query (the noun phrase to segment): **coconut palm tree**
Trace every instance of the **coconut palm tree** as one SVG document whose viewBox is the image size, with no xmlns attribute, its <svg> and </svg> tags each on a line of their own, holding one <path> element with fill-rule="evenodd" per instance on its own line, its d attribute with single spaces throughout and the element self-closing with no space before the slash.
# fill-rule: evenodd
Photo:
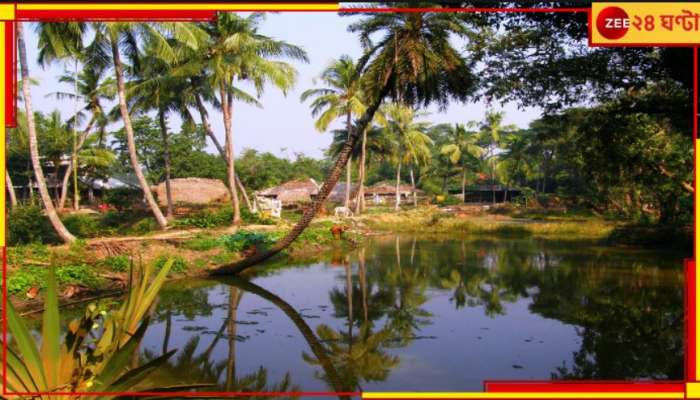
<svg viewBox="0 0 700 400">
<path fill-rule="evenodd" d="M 59 82 L 70 84 L 75 88 L 74 92 L 59 91 L 48 94 L 58 100 L 68 99 L 76 101 L 83 101 L 84 105 L 67 121 L 74 131 L 85 117 L 84 113 L 89 113 L 90 117 L 86 125 L 78 136 L 72 155 L 72 161 L 68 166 L 63 176 L 61 194 L 58 207 L 63 208 L 67 199 L 69 178 L 74 171 L 74 187 L 77 174 L 78 157 L 94 127 L 98 127 L 98 131 L 103 133 L 108 123 L 107 115 L 103 107 L 103 102 L 113 100 L 116 96 L 116 85 L 114 79 L 107 76 L 108 71 L 105 66 L 85 64 L 83 71 L 76 75 L 69 73 L 64 74 L 59 77 Z M 74 194 L 74 208 L 79 208 L 79 196 Z"/>
<path fill-rule="evenodd" d="M 495 112 L 490 110 L 486 112 L 485 118 L 480 127 L 480 133 L 482 141 L 488 146 L 487 159 L 490 167 L 492 192 L 492 203 L 494 206 L 496 202 L 495 187 L 496 152 L 500 148 L 502 135 L 512 131 L 517 128 L 513 125 L 503 125 L 504 112 Z"/>
<path fill-rule="evenodd" d="M 16 27 L 18 54 L 19 53 L 20 72 L 22 81 L 22 92 L 27 122 L 28 137 L 30 156 L 35 177 L 36 177 L 38 189 L 48 217 L 54 229 L 60 238 L 65 242 L 73 242 L 76 238 L 65 227 L 61 221 L 52 203 L 45 180 L 40 160 L 37 142 L 37 135 L 31 98 L 29 87 L 29 73 L 27 61 L 26 50 L 23 33 L 23 22 L 17 22 Z"/>
<path fill-rule="evenodd" d="M 119 112 L 125 128 L 130 160 L 145 199 L 158 224 L 164 229 L 167 225 L 167 220 L 159 208 L 139 163 L 128 104 L 125 79 L 125 65 L 122 59 L 122 53 L 133 61 L 129 67 L 133 74 L 141 68 L 138 55 L 141 50 L 139 46 L 142 42 L 146 48 L 152 48 L 159 58 L 171 64 L 178 60 L 178 56 L 171 42 L 175 42 L 194 51 L 207 35 L 193 23 L 175 22 L 154 24 L 118 22 L 96 22 L 91 25 L 94 31 L 94 36 L 89 57 L 90 62 L 108 64 L 112 66 L 114 70 L 117 89 Z"/>
<path fill-rule="evenodd" d="M 362 18 L 349 26 L 350 32 L 358 32 L 365 53 L 357 62 L 358 73 L 363 75 L 363 90 L 368 99 L 365 112 L 359 120 L 337 158 L 317 196 L 293 228 L 267 252 L 262 252 L 232 264 L 226 265 L 212 271 L 213 275 L 237 273 L 274 255 L 288 247 L 309 225 L 335 185 L 361 133 L 372 120 L 384 99 L 390 95 L 395 99 L 401 98 L 406 104 L 425 105 L 436 103 L 444 109 L 450 100 L 467 101 L 476 89 L 476 79 L 472 71 L 472 61 L 466 59 L 450 42 L 450 37 L 468 38 L 471 33 L 469 26 L 473 16 L 466 13 L 424 12 L 403 12 L 382 13 L 368 12 L 359 14 Z M 391 5 L 395 7 L 420 7 L 415 3 L 402 3 Z M 372 40 L 376 32 L 381 37 L 377 43 Z"/>
<path fill-rule="evenodd" d="M 332 122 L 340 117 L 344 117 L 348 135 L 350 134 L 353 116 L 361 116 L 366 109 L 360 89 L 360 77 L 356 70 L 356 65 L 350 56 L 344 55 L 337 60 L 333 60 L 321 74 L 320 79 L 327 87 L 306 90 L 301 96 L 301 101 L 305 101 L 311 97 L 315 97 L 311 104 L 313 116 L 319 116 L 315 124 L 316 130 L 325 131 Z M 352 157 L 348 157 L 346 169 L 346 176 L 345 207 L 350 207 L 351 181 L 352 171 L 351 167 Z"/>
<path fill-rule="evenodd" d="M 476 132 L 468 131 L 463 124 L 456 124 L 452 125 L 446 124 L 442 124 L 435 127 L 434 130 L 445 135 L 449 143 L 441 146 L 440 150 L 441 154 L 448 156 L 451 163 L 455 165 L 459 165 L 462 171 L 461 185 L 462 195 L 462 201 L 465 202 L 465 192 L 467 175 L 467 171 L 470 163 L 477 161 L 484 151 L 482 147 L 478 145 L 478 137 Z"/>
<path fill-rule="evenodd" d="M 266 84 L 270 83 L 285 93 L 294 85 L 296 78 L 296 71 L 290 64 L 274 59 L 285 58 L 308 62 L 307 55 L 303 49 L 285 42 L 258 33 L 259 27 L 265 17 L 265 13 L 253 13 L 246 17 L 231 13 L 220 13 L 214 21 L 199 25 L 208 35 L 208 40 L 199 52 L 195 52 L 187 56 L 188 61 L 179 66 L 174 72 L 176 76 L 200 75 L 204 70 L 206 84 L 214 88 L 216 101 L 214 105 L 221 108 L 225 133 L 225 152 L 228 163 L 227 173 L 233 209 L 233 225 L 241 224 L 240 210 L 236 180 L 234 144 L 232 126 L 234 100 L 261 106 L 256 97 L 243 91 L 238 84 L 242 81 L 248 81 L 255 86 L 257 97 L 261 95 Z"/>
<path fill-rule="evenodd" d="M 400 208 L 400 200 L 401 167 L 404 163 L 410 166 L 410 176 L 414 194 L 414 206 L 418 205 L 415 193 L 416 189 L 413 171 L 413 165 L 427 164 L 431 156 L 430 147 L 433 142 L 426 133 L 430 125 L 428 122 L 415 121 L 416 118 L 426 114 L 417 113 L 413 108 L 396 103 L 388 104 L 384 109 L 386 117 L 384 128 L 388 134 L 395 142 L 395 151 L 394 158 L 396 161 L 396 194 L 395 209 L 397 212 Z"/>
</svg>

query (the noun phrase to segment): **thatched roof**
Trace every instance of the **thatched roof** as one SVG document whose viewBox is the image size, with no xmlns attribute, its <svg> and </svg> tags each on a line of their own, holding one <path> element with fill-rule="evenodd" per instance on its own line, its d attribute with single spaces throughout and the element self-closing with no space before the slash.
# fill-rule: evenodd
<svg viewBox="0 0 700 400">
<path fill-rule="evenodd" d="M 365 189 L 365 195 L 372 195 L 376 194 L 381 195 L 396 195 L 396 182 L 383 181 L 375 184 Z M 413 189 L 411 185 L 401 183 L 399 186 L 399 191 L 403 194 L 409 194 L 413 193 Z"/>
<path fill-rule="evenodd" d="M 179 178 L 170 180 L 172 198 L 174 203 L 199 204 L 207 204 L 213 202 L 225 200 L 229 198 L 229 192 L 223 181 L 216 179 L 192 178 Z M 159 204 L 163 206 L 167 205 L 166 189 L 165 182 L 161 182 L 154 189 L 158 199 Z"/>
<path fill-rule="evenodd" d="M 257 192 L 257 195 L 277 199 L 281 201 L 283 205 L 292 203 L 309 202 L 312 200 L 312 196 L 318 195 L 319 187 L 314 179 L 306 179 L 304 180 L 295 180 L 286 182 L 277 186 L 273 187 Z"/>
</svg>

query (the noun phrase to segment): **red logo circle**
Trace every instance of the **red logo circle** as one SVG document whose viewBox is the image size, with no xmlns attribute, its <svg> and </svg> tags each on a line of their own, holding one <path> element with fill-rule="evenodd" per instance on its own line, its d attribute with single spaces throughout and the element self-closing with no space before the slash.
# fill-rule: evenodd
<svg viewBox="0 0 700 400">
<path fill-rule="evenodd" d="M 607 7 L 598 14 L 596 21 L 596 26 L 599 33 L 604 37 L 608 39 L 618 39 L 624 36 L 628 32 L 630 22 L 627 13 L 622 9 L 618 7 Z"/>
</svg>

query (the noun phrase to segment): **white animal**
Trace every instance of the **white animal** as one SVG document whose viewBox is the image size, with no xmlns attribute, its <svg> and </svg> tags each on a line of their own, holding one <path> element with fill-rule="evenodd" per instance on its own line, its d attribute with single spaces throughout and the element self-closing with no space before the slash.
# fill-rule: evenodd
<svg viewBox="0 0 700 400">
<path fill-rule="evenodd" d="M 253 208 L 253 212 L 256 213 L 259 211 L 264 212 L 269 212 L 272 217 L 279 218 L 281 217 L 281 213 L 282 205 L 281 201 L 277 199 L 273 199 L 260 196 L 255 196 L 254 201 Z"/>
<path fill-rule="evenodd" d="M 340 207 L 336 207 L 334 210 L 335 217 L 342 217 L 346 218 L 352 216 L 353 216 L 353 212 L 347 207 L 342 206 Z"/>
</svg>

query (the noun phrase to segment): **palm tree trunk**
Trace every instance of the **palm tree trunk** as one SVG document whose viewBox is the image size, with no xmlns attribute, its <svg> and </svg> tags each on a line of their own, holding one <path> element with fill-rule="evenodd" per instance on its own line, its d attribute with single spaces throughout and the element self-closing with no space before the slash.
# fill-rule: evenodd
<svg viewBox="0 0 700 400">
<path fill-rule="evenodd" d="M 396 179 L 396 192 L 395 207 L 395 211 L 399 211 L 400 207 L 401 196 L 400 193 L 400 178 L 401 166 L 401 162 L 399 162 L 397 166 Z"/>
<path fill-rule="evenodd" d="M 462 202 L 465 203 L 466 201 L 466 172 L 467 174 L 466 168 L 463 168 L 462 181 L 461 180 L 462 198 Z"/>
<path fill-rule="evenodd" d="M 344 167 L 359 137 L 359 133 L 365 129 L 373 118 L 382 101 L 389 91 L 389 87 L 385 84 L 379 94 L 367 108 L 364 115 L 358 122 L 350 137 L 343 146 L 339 153 L 334 165 L 311 205 L 306 209 L 299 221 L 290 231 L 286 236 L 277 242 L 267 252 L 260 252 L 252 256 L 231 264 L 227 264 L 210 271 L 210 275 L 215 275 L 236 274 L 256 264 L 268 259 L 287 248 L 309 225 L 337 182 Z"/>
<path fill-rule="evenodd" d="M 367 130 L 366 128 L 363 132 L 360 161 L 359 170 L 358 185 L 359 183 L 358 191 L 356 197 L 355 214 L 358 215 L 365 210 L 364 191 L 364 186 L 366 170 L 366 150 Z"/>
<path fill-rule="evenodd" d="M 413 198 L 414 208 L 417 207 L 417 199 L 416 186 L 414 176 L 413 167 L 411 167 L 410 170 L 410 176 L 413 193 Z"/>
<path fill-rule="evenodd" d="M 7 169 L 6 170 L 6 185 L 8 193 L 9 194 L 11 207 L 13 208 L 17 206 L 17 199 L 16 194 L 11 178 Z"/>
<path fill-rule="evenodd" d="M 165 181 L 167 204 L 166 218 L 171 219 L 173 218 L 173 203 L 171 185 L 171 170 L 167 124 L 165 120 L 165 112 L 161 108 L 158 113 L 163 149 L 163 156 L 165 177 Z"/>
<path fill-rule="evenodd" d="M 352 157 L 349 157 L 347 162 L 346 169 L 346 180 L 345 201 L 344 206 L 349 209 L 350 205 L 351 179 L 352 171 L 351 167 L 352 161 Z M 350 139 L 351 129 L 352 128 L 351 113 L 348 111 L 346 124 L 348 135 L 348 140 Z"/>
<path fill-rule="evenodd" d="M 167 314 L 164 335 L 162 350 L 162 354 L 166 354 L 168 352 L 169 342 L 171 334 L 172 328 L 172 311 L 168 308 Z"/>
<path fill-rule="evenodd" d="M 232 132 L 232 97 L 227 92 L 223 82 L 222 82 L 219 89 L 221 98 L 225 132 L 225 147 L 228 161 L 227 166 L 227 178 L 230 189 L 233 212 L 233 217 L 232 224 L 236 226 L 241 224 L 240 208 L 235 177 L 235 159 Z"/>
<path fill-rule="evenodd" d="M 75 158 L 75 163 L 71 162 L 68 166 L 64 174 L 62 182 L 61 194 L 59 204 L 59 208 L 62 209 L 65 207 L 65 203 L 67 199 L 68 189 L 68 184 L 70 177 L 74 170 L 74 168 L 77 168 L 77 153 L 81 150 L 84 143 L 88 136 L 93 125 L 95 120 L 95 116 L 93 115 L 87 126 L 80 135 L 78 139 L 77 145 L 73 152 L 72 159 Z"/>
<path fill-rule="evenodd" d="M 223 159 L 228 164 L 228 158 L 225 150 L 214 133 L 208 118 L 208 114 L 199 95 L 195 96 L 197 108 L 207 135 L 215 146 Z M 235 180 L 239 190 L 240 190 L 246 206 L 250 210 L 252 210 L 251 202 L 247 193 L 238 175 L 235 173 Z M 230 192 L 230 187 L 228 187 L 228 188 Z"/>
<path fill-rule="evenodd" d="M 123 66 L 121 62 L 117 38 L 113 37 L 110 39 L 118 91 L 119 107 L 124 126 L 126 132 L 128 148 L 130 160 L 136 176 L 143 191 L 144 196 L 157 222 L 161 228 L 167 227 L 167 221 L 159 207 L 148 184 L 139 164 L 138 156 L 136 150 L 133 128 L 131 122 L 127 106 L 123 73 Z"/>
<path fill-rule="evenodd" d="M 29 87 L 29 75 L 27 61 L 25 44 L 23 36 L 23 23 L 18 21 L 16 24 L 17 41 L 18 49 L 25 109 L 27 119 L 30 156 L 40 195 L 48 217 L 54 229 L 62 240 L 68 243 L 72 242 L 76 239 L 65 227 L 61 221 L 54 207 L 47 187 L 39 157 L 37 137 L 31 98 Z"/>
<path fill-rule="evenodd" d="M 77 126 L 77 104 L 78 100 L 77 79 L 78 61 L 76 58 L 74 65 L 74 92 L 75 96 L 74 109 L 74 114 L 75 118 L 72 131 L 73 141 L 73 152 L 71 156 L 71 164 L 73 171 L 73 180 L 74 192 L 73 207 L 75 211 L 78 211 L 80 207 L 80 200 L 78 182 L 78 149 Z M 60 207 L 63 207 L 62 203 Z"/>
</svg>

